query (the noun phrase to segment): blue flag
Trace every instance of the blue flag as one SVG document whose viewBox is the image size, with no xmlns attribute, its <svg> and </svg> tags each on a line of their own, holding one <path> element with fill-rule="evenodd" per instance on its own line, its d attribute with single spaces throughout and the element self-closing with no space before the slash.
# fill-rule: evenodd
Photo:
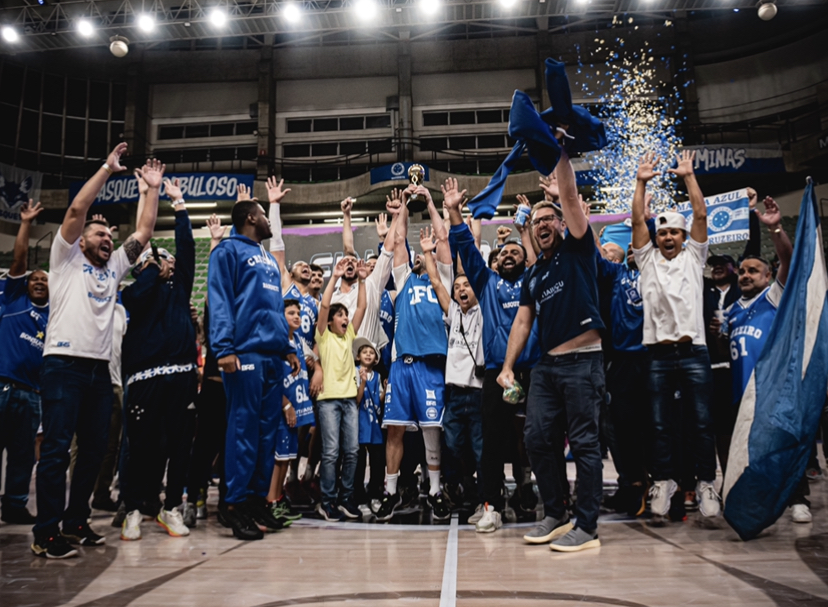
<svg viewBox="0 0 828 607">
<path fill-rule="evenodd" d="M 810 178 L 802 201 L 793 255 L 787 283 L 762 353 L 748 382 L 741 404 L 730 448 L 728 464 L 723 487 L 724 517 L 744 541 L 753 538 L 774 523 L 784 511 L 791 495 L 802 477 L 813 446 L 828 387 L 828 285 L 817 203 Z"/>
</svg>

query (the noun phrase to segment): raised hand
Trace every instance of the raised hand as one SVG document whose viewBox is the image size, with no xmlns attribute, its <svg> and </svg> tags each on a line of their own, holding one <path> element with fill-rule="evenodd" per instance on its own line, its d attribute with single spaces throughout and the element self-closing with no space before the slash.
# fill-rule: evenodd
<svg viewBox="0 0 828 607">
<path fill-rule="evenodd" d="M 165 192 L 171 201 L 183 200 L 183 193 L 180 187 L 180 181 L 177 177 L 173 182 L 169 178 L 165 178 L 164 181 L 165 188 Z"/>
<path fill-rule="evenodd" d="M 126 170 L 126 168 L 120 164 L 121 157 L 127 150 L 127 142 L 120 142 L 110 153 L 107 158 L 106 163 L 114 174 L 115 173 Z"/>
<path fill-rule="evenodd" d="M 360 280 L 365 280 L 370 274 L 370 269 L 363 259 L 359 259 L 356 264 L 356 269 Z"/>
<path fill-rule="evenodd" d="M 589 218 L 591 210 L 590 207 L 589 203 L 585 202 L 582 195 L 580 193 L 578 196 L 580 206 L 581 206 L 582 211 L 587 218 Z"/>
<path fill-rule="evenodd" d="M 343 214 L 350 214 L 353 208 L 354 203 L 355 199 L 348 197 L 341 201 L 340 206 L 341 210 Z"/>
<path fill-rule="evenodd" d="M 757 208 L 755 211 L 760 221 L 767 226 L 777 228 L 781 223 L 781 212 L 775 200 L 768 196 L 762 201 L 765 208 L 765 213 L 760 213 Z"/>
<path fill-rule="evenodd" d="M 212 214 L 206 221 L 206 227 L 210 232 L 211 240 L 222 240 L 226 232 L 226 227 L 221 225 L 221 222 L 219 218 L 216 214 Z"/>
<path fill-rule="evenodd" d="M 659 160 L 653 152 L 648 152 L 643 155 L 639 161 L 639 165 L 636 178 L 639 181 L 648 182 L 656 176 L 662 173 L 654 170 L 655 166 L 658 164 Z"/>
<path fill-rule="evenodd" d="M 387 223 L 387 217 L 386 213 L 380 213 L 378 218 L 375 219 L 375 223 L 378 239 L 383 242 L 385 238 L 389 231 L 389 227 Z"/>
<path fill-rule="evenodd" d="M 40 213 L 43 209 L 40 202 L 34 203 L 31 198 L 26 206 L 25 204 L 20 210 L 20 218 L 22 222 L 30 222 L 36 218 Z"/>
<path fill-rule="evenodd" d="M 105 217 L 101 214 L 93 214 L 91 220 L 94 221 L 105 221 Z"/>
<path fill-rule="evenodd" d="M 332 279 L 339 279 L 344 275 L 346 268 L 351 261 L 349 258 L 343 257 L 338 261 L 333 269 L 332 275 Z"/>
<path fill-rule="evenodd" d="M 244 200 L 249 200 L 252 198 L 252 194 L 251 189 L 244 184 L 238 184 L 237 189 L 237 193 L 236 202 Z"/>
<path fill-rule="evenodd" d="M 509 226 L 502 225 L 498 227 L 496 232 L 498 244 L 504 244 L 511 234 L 513 232 Z"/>
<path fill-rule="evenodd" d="M 541 176 L 540 181 L 540 187 L 544 192 L 545 200 L 549 201 L 553 201 L 559 198 L 559 190 L 556 176 L 554 172 L 547 177 Z"/>
<path fill-rule="evenodd" d="M 429 205 L 434 205 L 433 200 L 430 191 L 424 185 L 419 185 L 414 189 L 414 193 L 416 193 L 424 197 Z"/>
<path fill-rule="evenodd" d="M 748 196 L 749 202 L 749 209 L 752 210 L 756 208 L 758 201 L 758 195 L 755 189 L 748 187 L 746 190 Z"/>
<path fill-rule="evenodd" d="M 450 211 L 454 209 L 458 211 L 462 208 L 462 204 L 467 191 L 466 188 L 460 192 L 456 178 L 448 178 L 441 187 L 444 198 L 444 206 Z"/>
<path fill-rule="evenodd" d="M 684 178 L 694 174 L 693 164 L 695 156 L 695 151 L 684 150 L 677 155 L 677 165 L 675 169 L 668 169 L 668 173 Z"/>
<path fill-rule="evenodd" d="M 143 177 L 139 169 L 135 169 L 132 173 L 135 177 L 135 179 L 138 183 L 138 194 L 142 196 L 146 196 L 149 191 L 149 187 Z"/>
<path fill-rule="evenodd" d="M 396 215 L 400 212 L 402 205 L 402 191 L 395 188 L 391 190 L 390 195 L 386 195 L 386 209 L 391 216 Z"/>
<path fill-rule="evenodd" d="M 434 239 L 433 228 L 428 226 L 420 230 L 420 243 L 423 255 L 428 254 L 436 250 L 437 244 Z"/>
<path fill-rule="evenodd" d="M 146 184 L 148 188 L 158 189 L 160 187 L 166 166 L 156 159 L 148 159 L 145 165 L 140 169 L 136 171 L 141 177 Z"/>
<path fill-rule="evenodd" d="M 279 204 L 286 194 L 290 192 L 291 188 L 283 188 L 284 183 L 283 179 L 278 181 L 273 177 L 269 177 L 266 183 L 268 199 L 271 204 Z"/>
</svg>

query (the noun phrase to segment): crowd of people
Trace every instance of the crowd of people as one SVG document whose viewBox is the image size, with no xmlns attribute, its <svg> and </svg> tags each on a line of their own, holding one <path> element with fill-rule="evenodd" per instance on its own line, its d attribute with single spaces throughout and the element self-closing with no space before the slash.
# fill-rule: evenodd
<svg viewBox="0 0 828 607">
<path fill-rule="evenodd" d="M 693 507 L 706 517 L 718 517 L 721 507 L 715 484 L 718 464 L 723 470 L 740 400 L 764 343 L 786 280 L 792 252 L 776 203 L 768 197 L 761 213 L 751 189 L 751 236 L 743 260 L 708 254 L 707 209 L 693 170 L 693 152 L 682 152 L 668 171 L 683 181 L 693 210 L 692 221 L 672 210 L 651 215 L 647 185 L 665 162 L 648 153 L 640 161 L 632 210 L 632 237 L 628 248 L 599 242 L 565 150 L 553 174 L 540 180 L 545 199 L 533 205 L 521 195 L 513 240 L 509 226 L 498 227 L 498 245 L 486 261 L 480 251 L 480 222 L 463 216 L 466 193 L 453 178 L 442 184 L 442 210 L 423 185 L 393 190 L 376 224 L 380 253 L 360 260 L 354 250 L 350 198 L 343 201 L 343 252 L 325 286 L 323 268 L 298 260 L 288 265 L 279 208 L 291 191 L 273 177 L 267 181 L 268 202 L 262 205 L 242 186 L 232 212 L 232 230 L 212 216 L 207 300 L 202 315 L 190 304 L 196 265 L 196 242 L 181 190 L 154 159 L 135 172 L 140 194 L 135 232 L 116 250 L 107 220 L 88 211 L 108 177 L 123 170 L 121 143 L 74 198 L 54 239 L 48 271 L 27 272 L 29 227 L 42 208 L 30 202 L 24 210 L 0 310 L 0 367 L 2 438 L 8 457 L 2 521 L 33 526 L 32 552 L 49 559 L 76 556 L 76 545 L 101 545 L 106 539 L 89 526 L 91 507 L 113 511 L 122 540 L 140 540 L 148 517 L 174 537 L 186 536 L 207 513 L 206 497 L 215 472 L 220 479 L 217 519 L 239 539 L 255 541 L 303 516 L 289 497 L 310 496 L 319 517 L 332 522 L 365 518 L 385 522 L 414 503 L 440 522 L 466 503 L 477 533 L 497 532 L 510 508 L 519 520 L 536 521 L 523 540 L 567 553 L 599 546 L 598 519 L 603 497 L 602 451 L 609 449 L 618 473 L 618 490 L 602 506 L 638 517 L 649 507 L 652 517 L 680 519 Z M 152 244 L 162 182 L 175 212 L 175 255 Z M 410 198 L 424 199 L 430 224 L 409 242 Z M 36 472 L 36 517 L 26 508 L 39 424 L 43 429 Z M 778 270 L 758 254 L 762 225 L 775 245 Z M 795 500 L 794 520 L 810 520 L 804 480 Z M 566 449 L 578 473 L 573 496 L 567 476 Z M 510 463 L 516 489 L 506 491 L 504 469 Z"/>
</svg>

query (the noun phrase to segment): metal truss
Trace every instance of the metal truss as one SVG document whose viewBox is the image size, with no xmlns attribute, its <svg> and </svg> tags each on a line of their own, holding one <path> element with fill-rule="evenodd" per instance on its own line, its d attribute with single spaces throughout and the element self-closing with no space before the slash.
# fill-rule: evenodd
<svg viewBox="0 0 828 607">
<path fill-rule="evenodd" d="M 131 42 L 152 44 L 165 41 L 189 40 L 227 36 L 251 36 L 296 34 L 297 38 L 353 30 L 399 38 L 401 31 L 435 31 L 458 24 L 469 24 L 520 31 L 556 30 L 570 19 L 577 22 L 604 21 L 613 15 L 628 14 L 665 18 L 684 15 L 691 11 L 709 11 L 756 10 L 757 0 L 579 0 L 517 0 L 511 8 L 505 8 L 495 0 L 443 0 L 435 14 L 427 17 L 417 4 L 422 0 L 376 0 L 377 14 L 370 22 L 362 20 L 354 0 L 304 0 L 294 2 L 301 10 L 301 19 L 296 23 L 289 23 L 282 13 L 289 0 L 90 0 L 44 0 L 45 5 L 39 5 L 36 0 L 12 0 L 1 2 L 0 23 L 14 26 L 21 35 L 21 41 L 14 45 L 15 52 L 37 51 L 108 44 L 112 35 L 126 36 Z M 786 6 L 824 6 L 828 0 L 775 0 L 781 11 Z M 137 17 L 145 13 L 154 17 L 157 27 L 151 32 L 142 32 L 137 25 Z M 218 6 L 228 15 L 228 22 L 221 28 L 212 26 L 209 13 Z M 84 37 L 76 30 L 79 19 L 87 19 L 95 27 L 92 36 Z M 12 51 L 10 44 L 2 44 L 4 52 Z"/>
</svg>

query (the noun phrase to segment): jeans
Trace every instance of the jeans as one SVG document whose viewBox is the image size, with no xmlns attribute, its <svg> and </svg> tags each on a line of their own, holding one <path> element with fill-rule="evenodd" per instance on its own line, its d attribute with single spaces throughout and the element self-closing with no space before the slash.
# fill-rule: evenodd
<svg viewBox="0 0 828 607">
<path fill-rule="evenodd" d="M 692 425 L 683 429 L 689 434 L 694 469 L 697 480 L 712 482 L 716 479 L 715 442 L 710 412 L 710 403 L 712 395 L 712 375 L 707 347 L 686 343 L 650 346 L 650 369 L 648 384 L 651 400 L 654 441 L 651 474 L 655 481 L 674 479 L 682 472 L 676 465 L 681 456 L 681 425 Z M 682 401 L 688 409 L 689 416 L 682 416 L 681 407 Z M 678 390 L 681 394 L 681 399 L 674 398 Z M 683 417 L 689 420 L 683 424 Z M 691 488 L 682 487 L 685 491 Z"/>
<path fill-rule="evenodd" d="M 482 411 L 483 391 L 479 388 L 466 388 L 447 384 L 445 391 L 445 409 L 443 423 L 446 445 L 456 460 L 463 461 L 466 445 L 470 446 L 474 455 L 478 479 L 479 497 L 482 501 L 482 491 L 483 473 L 482 468 L 483 446 L 483 430 Z"/>
<path fill-rule="evenodd" d="M 124 392 L 121 386 L 113 385 L 113 393 L 114 397 L 107 448 L 103 462 L 96 483 L 93 493 L 93 502 L 97 501 L 104 502 L 111 499 L 111 486 L 118 466 L 122 429 L 123 398 Z"/>
<path fill-rule="evenodd" d="M 5 492 L 2 498 L 3 509 L 25 508 L 27 503 L 32 472 L 35 462 L 35 440 L 41 416 L 41 405 L 40 396 L 32 391 L 14 387 L 10 384 L 0 381 L 0 457 L 6 448 L 7 456 Z"/>
<path fill-rule="evenodd" d="M 527 401 L 527 415 L 525 429 L 525 443 L 544 506 L 545 515 L 560 519 L 566 516 L 564 485 L 566 477 L 561 478 L 563 453 L 563 431 L 567 434 L 577 473 L 577 501 L 575 511 L 578 527 L 589 533 L 595 533 L 603 489 L 602 464 L 599 442 L 599 410 L 606 396 L 602 353 L 597 352 L 567 354 L 556 356 L 545 355 L 532 372 L 531 385 Z"/>
<path fill-rule="evenodd" d="M 90 512 L 89 501 L 106 451 L 113 400 L 113 394 L 107 361 L 57 355 L 45 356 L 41 370 L 41 398 L 44 435 L 36 477 L 37 521 L 33 529 L 36 535 L 55 535 L 58 531 L 58 525 L 61 520 L 69 527 L 85 524 Z M 69 463 L 69 451 L 74 434 L 77 434 L 78 456 L 71 482 L 68 508 L 66 504 L 66 473 Z"/>
<path fill-rule="evenodd" d="M 346 503 L 352 500 L 358 452 L 358 408 L 355 397 L 345 399 L 327 399 L 317 401 L 317 427 L 321 431 L 322 451 L 320 469 L 320 482 L 323 505 L 333 505 Z M 340 449 L 342 453 L 340 495 L 337 501 L 337 460 L 340 454 Z"/>
<path fill-rule="evenodd" d="M 648 352 L 616 352 L 607 367 L 606 374 L 606 383 L 609 396 L 609 409 L 614 431 L 613 457 L 616 469 L 619 475 L 619 486 L 627 486 L 637 482 L 645 483 L 647 479 L 646 466 L 646 446 L 649 442 L 650 395 L 647 389 L 647 374 L 649 367 Z"/>
</svg>

